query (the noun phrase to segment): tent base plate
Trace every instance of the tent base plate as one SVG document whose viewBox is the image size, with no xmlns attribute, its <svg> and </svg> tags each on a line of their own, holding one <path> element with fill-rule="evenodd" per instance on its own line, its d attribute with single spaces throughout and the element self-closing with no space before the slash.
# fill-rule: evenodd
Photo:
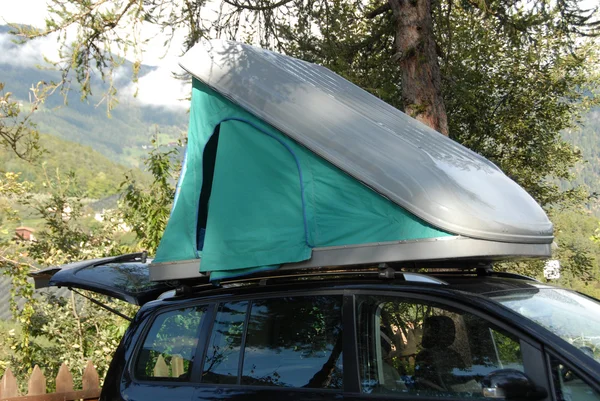
<svg viewBox="0 0 600 401">
<path fill-rule="evenodd" d="M 387 242 L 342 246 L 314 248 L 310 259 L 302 262 L 282 265 L 279 270 L 300 270 L 330 266 L 347 266 L 397 262 L 474 261 L 489 262 L 516 259 L 533 258 L 547 258 L 551 256 L 551 244 L 526 244 L 489 241 L 457 236 L 418 240 Z M 154 263 L 150 265 L 150 281 L 182 280 L 205 278 L 209 275 L 200 271 L 200 259 Z"/>
</svg>

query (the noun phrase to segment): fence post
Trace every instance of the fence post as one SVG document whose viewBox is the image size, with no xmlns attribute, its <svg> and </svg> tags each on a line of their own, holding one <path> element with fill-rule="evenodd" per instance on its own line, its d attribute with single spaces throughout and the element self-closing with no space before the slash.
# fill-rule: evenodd
<svg viewBox="0 0 600 401">
<path fill-rule="evenodd" d="M 158 356 L 153 372 L 154 377 L 169 377 L 169 368 L 162 354 Z"/>
<path fill-rule="evenodd" d="M 38 365 L 35 365 L 34 369 L 28 382 L 28 395 L 42 395 L 46 393 L 46 379 Z"/>
<path fill-rule="evenodd" d="M 11 370 L 7 368 L 0 382 L 0 398 L 18 397 L 18 388 L 16 379 Z"/>
<path fill-rule="evenodd" d="M 82 390 L 95 390 L 99 389 L 100 385 L 99 378 L 98 374 L 91 360 L 89 360 L 84 371 L 82 382 Z"/>
<path fill-rule="evenodd" d="M 183 358 L 179 355 L 173 355 L 171 359 L 171 363 L 172 377 L 176 378 L 179 377 L 185 373 L 184 370 L 184 362 Z"/>
<path fill-rule="evenodd" d="M 73 378 L 71 373 L 67 365 L 63 362 L 59 370 L 59 372 L 56 378 L 56 393 L 70 392 L 74 391 L 73 388 Z"/>
</svg>

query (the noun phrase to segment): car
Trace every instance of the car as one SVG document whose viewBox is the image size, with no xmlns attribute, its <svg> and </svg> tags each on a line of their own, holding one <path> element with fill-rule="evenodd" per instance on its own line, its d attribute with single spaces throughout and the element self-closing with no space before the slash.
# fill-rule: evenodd
<svg viewBox="0 0 600 401">
<path fill-rule="evenodd" d="M 207 280 L 184 280 L 177 282 L 154 282 L 149 280 L 148 261 L 143 253 L 81 262 L 34 273 L 36 287 L 57 286 L 89 290 L 141 305 L 115 353 L 104 382 L 101 397 L 103 401 L 168 400 L 396 400 L 460 400 L 478 398 L 521 400 L 600 401 L 600 302 L 585 295 L 518 275 L 494 271 L 489 264 L 470 261 L 383 264 L 306 269 L 284 269 L 211 283 Z"/>
</svg>

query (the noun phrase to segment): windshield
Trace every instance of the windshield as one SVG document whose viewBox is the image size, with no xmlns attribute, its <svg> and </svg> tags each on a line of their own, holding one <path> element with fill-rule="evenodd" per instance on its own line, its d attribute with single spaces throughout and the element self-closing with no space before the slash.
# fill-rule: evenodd
<svg viewBox="0 0 600 401">
<path fill-rule="evenodd" d="M 600 362 L 600 303 L 594 300 L 568 290 L 553 288 L 542 288 L 534 290 L 491 297 L 497 301 L 524 316 L 536 322 L 580 349 Z"/>
</svg>

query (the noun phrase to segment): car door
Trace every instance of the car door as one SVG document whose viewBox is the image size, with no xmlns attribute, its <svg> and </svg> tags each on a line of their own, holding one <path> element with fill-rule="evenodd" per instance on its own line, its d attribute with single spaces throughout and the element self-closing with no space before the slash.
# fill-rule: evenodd
<svg viewBox="0 0 600 401">
<path fill-rule="evenodd" d="M 221 399 L 309 401 L 341 399 L 344 385 L 342 311 L 343 298 L 340 292 L 311 294 L 302 293 L 256 298 L 223 301 L 218 303 L 202 359 L 202 369 L 193 399 L 197 401 Z"/>
<path fill-rule="evenodd" d="M 493 389 L 493 379 L 510 373 L 519 377 L 528 376 L 531 387 L 527 399 L 551 400 L 548 373 L 540 344 L 529 337 L 468 305 L 436 297 L 410 294 L 357 292 L 353 296 L 356 337 L 356 364 L 358 368 L 358 382 L 354 390 L 357 394 L 352 396 L 346 393 L 346 400 L 390 399 L 407 400 L 456 400 L 498 398 L 503 399 L 501 390 Z"/>
</svg>

